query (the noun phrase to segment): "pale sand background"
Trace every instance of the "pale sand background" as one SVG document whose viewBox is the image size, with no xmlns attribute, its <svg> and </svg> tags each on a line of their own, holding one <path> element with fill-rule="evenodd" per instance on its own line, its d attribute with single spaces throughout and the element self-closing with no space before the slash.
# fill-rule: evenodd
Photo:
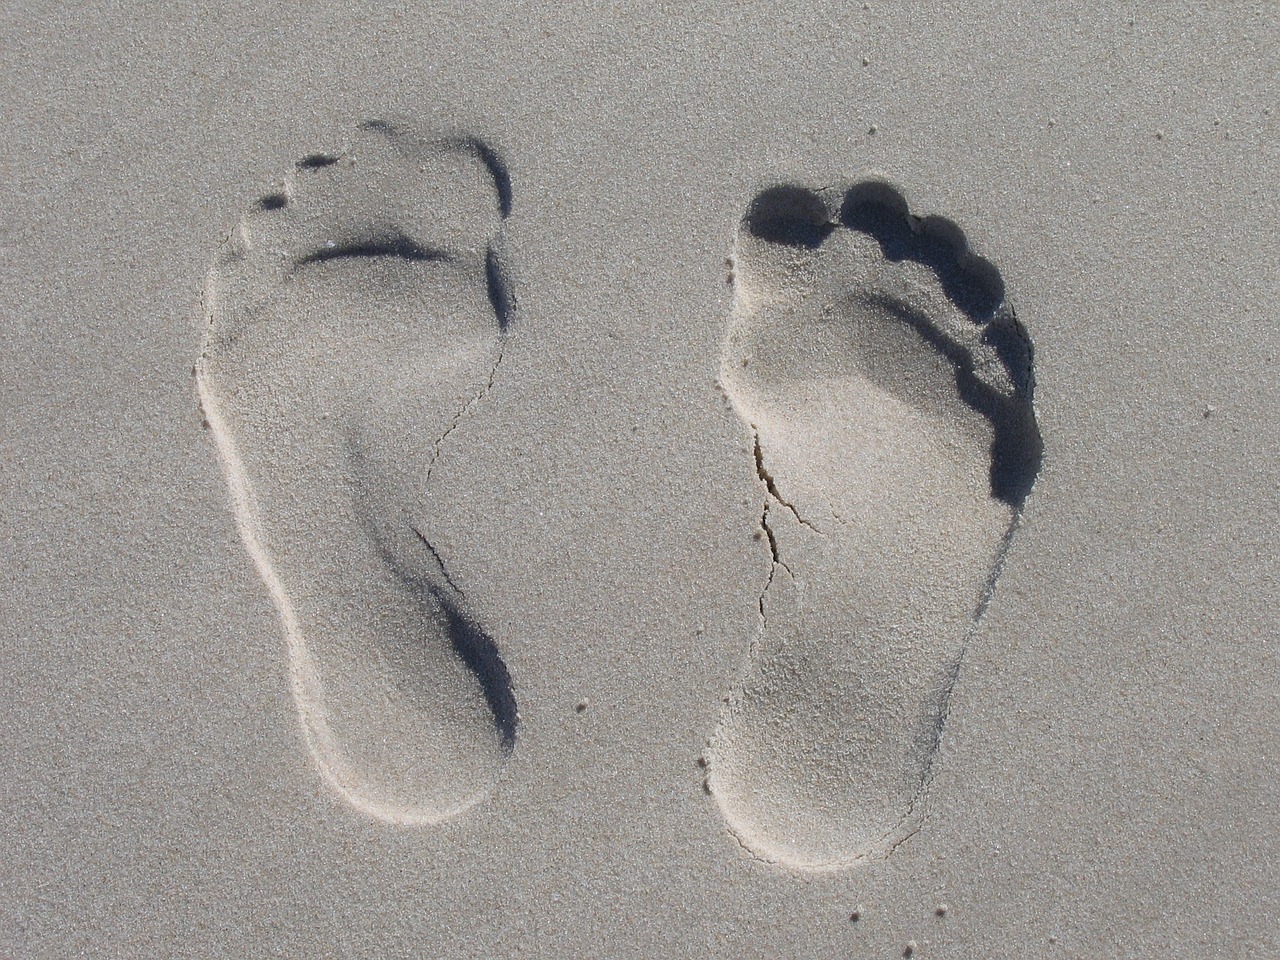
<svg viewBox="0 0 1280 960">
<path fill-rule="evenodd" d="M 0 16 L 4 59 L 2 456 L 4 597 L 0 673 L 0 957 L 896 957 L 913 937 L 925 957 L 1265 957 L 1280 954 L 1277 590 L 1280 311 L 1277 260 L 1277 22 L 1265 5 L 1059 14 L 1002 5 L 928 15 L 878 3 L 793 7 L 777 20 L 762 5 L 605 12 L 584 7 L 279 9 L 9 5 Z M 1000 585 L 958 685 L 925 830 L 884 864 L 803 877 L 750 860 L 726 835 L 694 764 L 753 633 L 767 551 L 751 539 L 760 515 L 748 437 L 713 386 L 728 304 L 723 259 L 752 190 L 781 175 L 821 183 L 876 169 L 904 188 L 916 212 L 951 215 L 1000 269 L 1035 341 L 1046 463 Z M 363 819 L 324 790 L 305 752 L 289 693 L 278 617 L 237 536 L 211 439 L 201 428 L 189 372 L 202 335 L 197 303 L 212 252 L 246 206 L 305 152 L 336 143 L 359 117 L 399 110 L 435 125 L 467 124 L 505 148 L 514 177 L 522 320 L 485 415 L 472 421 L 473 477 L 455 488 L 495 585 L 488 612 L 516 682 L 524 725 L 497 797 L 443 828 L 400 830 Z"/>
</svg>

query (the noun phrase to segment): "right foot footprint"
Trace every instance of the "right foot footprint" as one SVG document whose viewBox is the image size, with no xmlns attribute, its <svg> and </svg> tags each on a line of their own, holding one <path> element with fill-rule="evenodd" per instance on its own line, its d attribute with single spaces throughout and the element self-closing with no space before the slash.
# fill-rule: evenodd
<svg viewBox="0 0 1280 960">
<path fill-rule="evenodd" d="M 1041 455 L 1034 411 L 1030 340 L 1006 303 L 999 273 L 969 252 L 959 228 L 942 218 L 913 218 L 901 196 L 885 184 L 865 181 L 842 193 L 782 185 L 759 194 L 743 221 L 735 247 L 735 295 L 720 384 L 750 432 L 764 502 L 758 537 L 770 549 L 772 567 L 760 597 L 761 631 L 739 684 L 730 695 L 711 746 L 708 785 L 737 840 L 759 857 L 804 868 L 836 867 L 887 854 L 919 824 L 923 793 L 966 641 L 985 608 Z"/>
<path fill-rule="evenodd" d="M 221 453 L 243 539 L 279 608 L 286 635 L 294 696 L 311 753 L 326 781 L 359 809 L 397 823 L 435 822 L 456 815 L 488 794 L 515 742 L 517 715 L 510 675 L 468 601 L 461 561 L 434 545 L 421 519 L 425 489 L 442 447 L 494 380 L 512 307 L 501 242 L 511 192 L 504 166 L 493 150 L 472 136 L 423 139 L 389 123 L 361 123 L 352 148 L 339 154 L 312 154 L 299 161 L 280 192 L 265 196 L 250 210 L 211 268 L 205 303 L 209 326 L 196 374 L 200 401 Z"/>
</svg>

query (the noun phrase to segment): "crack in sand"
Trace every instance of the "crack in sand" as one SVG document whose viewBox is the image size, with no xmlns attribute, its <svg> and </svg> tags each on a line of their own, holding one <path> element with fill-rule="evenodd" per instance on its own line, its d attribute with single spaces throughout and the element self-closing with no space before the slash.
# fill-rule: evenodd
<svg viewBox="0 0 1280 960">
<path fill-rule="evenodd" d="M 435 560 L 442 576 L 447 585 L 465 601 L 466 593 L 451 576 L 444 559 L 432 542 L 415 526 L 411 524 L 410 527 Z"/>
<path fill-rule="evenodd" d="M 485 382 L 476 393 L 463 404 L 453 419 L 435 443 L 422 481 L 424 489 L 429 482 L 446 440 L 457 429 L 468 412 L 482 401 L 492 388 L 496 378 L 496 374 L 505 354 L 505 339 L 499 339 L 498 354 L 490 368 Z M 423 532 L 415 525 L 411 523 L 410 528 L 435 560 L 446 583 L 460 597 L 465 600 L 466 593 L 451 576 L 443 556 Z"/>
<path fill-rule="evenodd" d="M 468 412 L 482 400 L 490 391 L 495 381 L 497 370 L 502 361 L 505 354 L 505 343 L 500 339 L 498 355 L 491 366 L 485 384 L 468 400 L 464 403 L 449 425 L 434 444 L 432 454 L 427 466 L 423 481 L 424 486 L 428 482 L 440 456 L 444 443 L 457 428 Z"/>
<path fill-rule="evenodd" d="M 753 422 L 751 426 L 754 443 L 754 455 L 757 473 L 758 477 L 764 484 L 769 494 L 781 505 L 787 508 L 790 512 L 801 525 L 817 533 L 822 533 L 815 526 L 801 516 L 795 506 L 782 496 L 773 477 L 765 465 L 758 427 Z"/>
<path fill-rule="evenodd" d="M 780 566 L 794 576 L 793 572 L 787 563 L 781 559 L 781 552 L 774 532 L 768 521 L 768 517 L 771 499 L 766 498 L 763 507 L 760 524 L 771 550 L 772 562 L 771 574 L 769 580 L 772 581 L 773 571 Z"/>
<path fill-rule="evenodd" d="M 794 573 L 781 556 L 781 552 L 775 531 L 769 521 L 770 503 L 775 503 L 784 508 L 804 527 L 822 536 L 822 532 L 800 514 L 794 505 L 782 496 L 772 475 L 765 466 L 758 426 L 752 423 L 753 445 L 757 476 L 766 489 L 759 525 L 769 546 L 771 557 L 771 564 L 769 573 L 758 597 L 758 608 L 762 624 L 768 624 L 764 608 L 765 597 L 780 567 L 794 578 Z"/>
</svg>

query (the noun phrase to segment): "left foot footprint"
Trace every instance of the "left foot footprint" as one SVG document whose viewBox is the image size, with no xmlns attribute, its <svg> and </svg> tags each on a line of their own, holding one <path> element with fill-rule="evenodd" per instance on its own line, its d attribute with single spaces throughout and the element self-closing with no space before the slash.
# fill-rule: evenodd
<svg viewBox="0 0 1280 960">
<path fill-rule="evenodd" d="M 211 269 L 206 304 L 209 326 L 196 374 L 201 403 L 222 454 L 241 534 L 282 616 L 296 708 L 313 758 L 324 779 L 354 806 L 396 823 L 434 822 L 456 815 L 488 794 L 515 742 L 517 717 L 511 677 L 466 593 L 465 563 L 435 543 L 423 520 L 430 478 L 442 448 L 494 381 L 512 311 L 501 239 L 511 197 L 506 171 L 494 151 L 473 137 L 419 138 L 388 123 L 364 122 L 349 152 L 304 156 L 279 192 L 265 196 L 248 212 Z"/>
</svg>

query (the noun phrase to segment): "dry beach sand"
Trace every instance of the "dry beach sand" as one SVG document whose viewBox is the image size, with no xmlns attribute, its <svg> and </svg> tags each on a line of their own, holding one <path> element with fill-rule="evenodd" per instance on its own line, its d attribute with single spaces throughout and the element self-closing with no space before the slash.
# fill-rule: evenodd
<svg viewBox="0 0 1280 960">
<path fill-rule="evenodd" d="M 1279 956 L 1280 710 L 1276 561 L 1280 506 L 1280 274 L 1277 251 L 1280 29 L 1267 6 L 1103 11 L 853 5 L 603 7 L 439 6 L 7 7 L 0 15 L 9 120 L 2 148 L 4 585 L 0 957 L 886 957 L 1202 958 Z"/>
</svg>

